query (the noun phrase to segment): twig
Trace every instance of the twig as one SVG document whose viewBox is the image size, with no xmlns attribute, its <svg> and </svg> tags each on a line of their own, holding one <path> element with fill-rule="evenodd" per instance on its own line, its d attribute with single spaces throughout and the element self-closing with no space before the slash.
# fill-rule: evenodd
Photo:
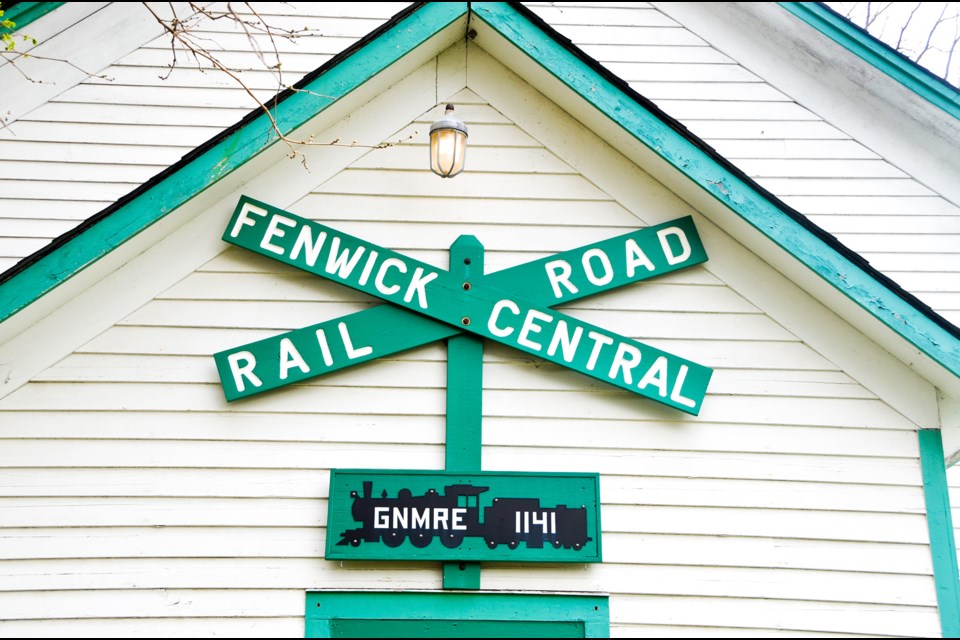
<svg viewBox="0 0 960 640">
<path fill-rule="evenodd" d="M 292 139 L 280 130 L 275 114 L 238 75 L 244 71 L 223 63 L 208 47 L 199 44 L 197 36 L 190 31 L 198 25 L 195 18 L 205 17 L 211 20 L 228 19 L 242 28 L 254 51 L 266 69 L 277 72 L 278 90 L 289 88 L 283 82 L 279 49 L 276 38 L 294 39 L 309 29 L 294 30 L 278 29 L 270 26 L 248 3 L 243 3 L 257 20 L 245 19 L 236 11 L 231 3 L 227 3 L 227 11 L 218 14 L 205 7 L 193 3 L 189 5 L 193 13 L 186 19 L 178 18 L 171 4 L 172 19 L 166 20 L 158 15 L 147 2 L 142 2 L 144 6 L 170 37 L 172 60 L 166 75 L 160 77 L 167 79 L 178 63 L 177 54 L 178 44 L 194 57 L 200 68 L 200 59 L 205 60 L 214 69 L 228 76 L 252 99 L 268 120 L 271 128 L 279 140 L 285 143 L 290 150 L 289 158 L 301 157 L 304 165 L 307 157 L 297 148 L 301 145 L 334 146 L 376 149 L 381 149 L 401 144 L 417 135 L 416 131 L 406 137 L 393 142 L 383 142 L 374 145 L 360 144 L 356 140 L 350 143 L 341 143 L 339 138 L 331 142 L 317 142 L 312 136 L 305 140 Z M 266 35 L 269 39 L 276 64 L 270 66 L 254 34 Z M 304 89 L 292 88 L 293 91 L 306 93 L 321 98 L 333 100 L 333 97 Z M 278 104 L 274 101 L 274 111 Z"/>
<path fill-rule="evenodd" d="M 895 48 L 898 51 L 900 51 L 904 35 L 910 24 L 916 12 L 920 7 L 922 3 L 918 1 L 913 9 L 912 9 L 903 25 L 902 25 Z"/>
<path fill-rule="evenodd" d="M 97 78 L 109 81 L 114 80 L 105 74 L 98 74 L 87 71 L 74 63 L 66 59 L 37 55 L 30 53 L 24 53 L 16 51 L 0 51 L 0 55 L 7 57 L 10 64 L 30 82 L 41 84 L 50 84 L 44 81 L 32 78 L 16 65 L 16 61 L 22 58 L 28 58 L 38 60 L 52 61 L 65 64 L 73 68 L 91 78 Z"/>
</svg>

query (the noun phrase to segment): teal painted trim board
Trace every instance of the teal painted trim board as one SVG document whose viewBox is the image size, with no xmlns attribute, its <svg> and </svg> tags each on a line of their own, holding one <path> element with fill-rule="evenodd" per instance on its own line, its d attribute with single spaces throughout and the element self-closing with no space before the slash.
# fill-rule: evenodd
<svg viewBox="0 0 960 640">
<path fill-rule="evenodd" d="M 956 376 L 960 377 L 960 340 L 921 311 L 792 217 L 745 177 L 728 168 L 639 102 L 642 98 L 631 94 L 559 42 L 509 3 L 481 3 L 471 4 L 474 15 L 488 25 L 568 87 L 720 202 L 792 255 L 830 284 Z"/>
<path fill-rule="evenodd" d="M 960 118 L 960 90 L 934 75 L 851 22 L 819 2 L 779 2 L 781 6 L 795 16 L 926 100 L 956 118 Z"/>
<path fill-rule="evenodd" d="M 960 637 L 960 576 L 958 572 L 957 550 L 955 541 L 941 434 L 940 430 L 924 429 L 918 431 L 919 448 L 931 552 L 941 628 L 944 637 Z"/>
<path fill-rule="evenodd" d="M 260 111 L 255 111 L 237 127 L 227 131 L 210 146 L 205 144 L 197 155 L 176 165 L 122 200 L 114 207 L 91 219 L 75 232 L 56 240 L 49 251 L 0 284 L 3 294 L 0 298 L 0 321 L 4 320 L 57 286 L 236 169 L 277 140 L 268 117 Z M 301 125 L 401 58 L 466 13 L 466 3 L 431 3 L 417 9 L 348 54 L 335 64 L 322 67 L 319 74 L 297 87 L 305 91 L 289 92 L 277 107 L 275 117 L 280 130 L 287 133 Z"/>
<path fill-rule="evenodd" d="M 609 637 L 609 605 L 607 595 L 483 593 L 459 592 L 339 592 L 307 591 L 306 596 L 305 637 L 346 637 L 348 633 L 338 634 L 339 621 L 366 621 L 374 623 L 393 621 L 503 622 L 508 624 L 523 623 L 579 623 L 583 637 Z M 508 627 L 497 634 L 501 637 L 536 637 L 526 631 L 517 635 L 514 628 Z M 470 635 L 466 637 L 493 637 L 488 626 L 483 635 Z M 421 630 L 419 637 L 431 637 Z"/>
<path fill-rule="evenodd" d="M 6 3 L 0 3 L 0 8 L 4 13 L 2 20 L 10 20 L 15 23 L 15 27 L 11 30 L 4 27 L 0 27 L 0 34 L 5 33 L 14 33 L 20 31 L 43 16 L 53 11 L 64 4 L 64 2 L 20 2 L 6 9 Z"/>
</svg>

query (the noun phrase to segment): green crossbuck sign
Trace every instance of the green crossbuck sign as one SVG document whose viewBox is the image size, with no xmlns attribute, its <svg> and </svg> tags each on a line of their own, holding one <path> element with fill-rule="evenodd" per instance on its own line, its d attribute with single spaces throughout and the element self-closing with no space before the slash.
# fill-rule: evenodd
<svg viewBox="0 0 960 640">
<path fill-rule="evenodd" d="M 466 332 L 501 343 L 697 416 L 713 370 L 631 338 L 625 337 L 551 308 L 557 305 L 704 262 L 708 257 L 690 216 L 642 229 L 466 281 L 447 271 L 256 200 L 242 196 L 223 236 L 225 241 L 384 300 L 386 304 L 217 353 L 214 357 L 228 402 Z"/>
</svg>

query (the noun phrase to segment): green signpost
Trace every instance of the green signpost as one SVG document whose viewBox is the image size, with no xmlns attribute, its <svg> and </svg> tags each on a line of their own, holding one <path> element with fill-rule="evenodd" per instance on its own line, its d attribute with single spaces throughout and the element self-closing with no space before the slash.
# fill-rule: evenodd
<svg viewBox="0 0 960 640">
<path fill-rule="evenodd" d="M 228 402 L 440 340 L 448 342 L 448 374 L 446 471 L 331 470 L 326 555 L 327 559 L 443 560 L 445 588 L 480 589 L 479 561 L 546 562 L 601 562 L 599 479 L 597 474 L 481 472 L 482 356 L 485 337 L 696 416 L 700 410 L 713 370 L 634 339 L 617 334 L 554 310 L 555 306 L 701 263 L 708 258 L 691 216 L 638 230 L 493 273 L 484 275 L 482 245 L 473 236 L 462 236 L 451 248 L 450 270 L 444 270 L 245 196 L 241 198 L 223 236 L 225 241 L 376 297 L 389 303 L 217 353 L 214 357 Z"/>
<path fill-rule="evenodd" d="M 551 309 L 557 305 L 706 261 L 706 253 L 690 217 L 636 231 L 488 275 L 468 279 L 258 201 L 243 196 L 224 234 L 223 240 L 392 303 L 218 353 L 215 357 L 226 398 L 232 400 L 301 381 L 358 363 L 464 333 L 488 338 L 694 415 L 698 414 L 713 370 L 638 341 L 625 337 Z"/>
</svg>

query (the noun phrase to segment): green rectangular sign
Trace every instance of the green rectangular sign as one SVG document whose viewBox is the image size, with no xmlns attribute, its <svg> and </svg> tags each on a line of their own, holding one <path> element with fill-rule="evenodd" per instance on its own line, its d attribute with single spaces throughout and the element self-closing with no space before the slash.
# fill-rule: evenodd
<svg viewBox="0 0 960 640">
<path fill-rule="evenodd" d="M 437 471 L 335 470 L 331 470 L 327 526 L 326 558 L 330 560 L 414 560 L 540 562 L 601 562 L 599 474 L 495 472 L 462 473 Z"/>
<path fill-rule="evenodd" d="M 547 593 L 392 591 L 365 591 L 308 591 L 306 595 L 305 622 L 306 638 L 333 638 L 340 637 L 371 638 L 511 638 L 610 637 L 608 595 Z"/>
<path fill-rule="evenodd" d="M 607 331 L 548 307 L 706 261 L 706 254 L 691 218 L 681 218 L 465 282 L 446 271 L 255 200 L 243 196 L 224 234 L 226 241 L 382 299 L 396 306 L 367 310 L 214 355 L 227 400 L 244 397 L 466 331 L 499 342 L 694 415 L 698 413 L 713 370 L 638 341 Z"/>
</svg>

